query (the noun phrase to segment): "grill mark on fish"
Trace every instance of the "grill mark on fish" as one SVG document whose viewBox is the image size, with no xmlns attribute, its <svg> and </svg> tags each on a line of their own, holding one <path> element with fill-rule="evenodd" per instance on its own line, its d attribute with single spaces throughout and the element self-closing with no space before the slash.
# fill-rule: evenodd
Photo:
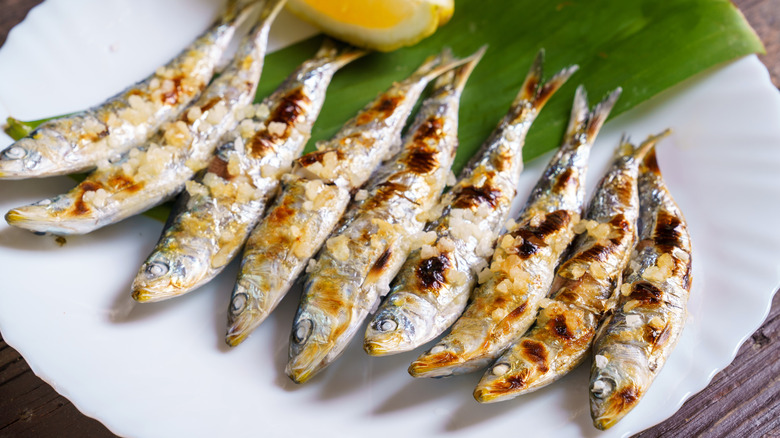
<svg viewBox="0 0 780 438">
<path fill-rule="evenodd" d="M 536 227 L 529 227 L 518 229 L 513 235 L 523 237 L 523 242 L 516 247 L 516 254 L 522 259 L 527 259 L 538 252 L 541 248 L 547 246 L 545 242 L 545 238 L 553 234 L 566 227 L 570 219 L 570 214 L 565 210 L 558 210 L 553 212 L 546 214 L 543 222 Z"/>
<path fill-rule="evenodd" d="M 182 83 L 183 77 L 182 75 L 178 75 L 173 78 L 169 79 L 173 82 L 173 89 L 167 92 L 162 95 L 162 100 L 167 103 L 172 105 L 178 103 L 180 98 L 184 93 L 184 89 Z"/>
<path fill-rule="evenodd" d="M 209 100 L 202 106 L 200 108 L 202 112 L 205 112 L 209 110 L 223 100 L 219 97 L 214 97 Z M 186 120 L 187 115 L 185 112 L 182 116 L 182 120 Z"/>
<path fill-rule="evenodd" d="M 78 187 L 80 191 L 80 194 L 78 198 L 75 202 L 71 211 L 72 215 L 79 216 L 84 215 L 92 211 L 83 199 L 84 195 L 88 192 L 96 191 L 102 188 L 102 184 L 97 182 L 87 181 L 83 181 Z"/>
<path fill-rule="evenodd" d="M 228 169 L 228 163 L 219 156 L 214 156 L 210 162 L 206 172 L 211 173 L 223 179 L 227 180 L 231 180 L 233 177 L 229 174 Z"/>
<path fill-rule="evenodd" d="M 567 324 L 566 319 L 564 315 L 558 315 L 549 322 L 552 333 L 565 340 L 570 340 L 574 338 L 574 336 Z"/>
<path fill-rule="evenodd" d="M 507 376 L 504 378 L 493 382 L 491 386 L 491 392 L 499 393 L 512 391 L 516 389 L 524 387 L 528 376 L 530 372 L 528 369 L 523 369 L 518 373 Z"/>
<path fill-rule="evenodd" d="M 506 316 L 505 320 L 511 320 L 520 317 L 527 308 L 527 301 L 516 307 L 516 308 Z"/>
<path fill-rule="evenodd" d="M 652 346 L 652 348 L 663 345 L 668 339 L 670 334 L 669 325 L 667 324 L 660 330 L 656 329 L 649 324 L 645 324 L 643 332 L 643 339 Z"/>
<path fill-rule="evenodd" d="M 662 303 L 663 292 L 651 283 L 644 281 L 634 283 L 632 290 L 629 296 L 632 300 L 636 300 L 646 305 L 656 306 Z"/>
<path fill-rule="evenodd" d="M 266 128 L 255 133 L 248 143 L 248 147 L 251 156 L 256 157 L 260 156 L 268 150 L 272 149 L 276 145 L 290 136 L 290 129 L 305 112 L 305 106 L 309 104 L 310 100 L 304 93 L 302 87 L 297 87 L 281 97 L 279 103 L 274 109 L 271 115 L 266 121 L 266 126 L 272 122 L 281 123 L 286 126 L 284 133 L 280 135 L 273 134 Z"/>
<path fill-rule="evenodd" d="M 662 210 L 658 213 L 656 221 L 655 230 L 653 237 L 655 244 L 661 252 L 670 252 L 675 248 L 682 246 L 681 240 L 682 236 L 678 229 L 681 224 L 681 220 L 665 211 Z"/>
<path fill-rule="evenodd" d="M 338 160 L 340 161 L 344 159 L 343 152 L 339 149 L 325 149 L 327 150 L 313 151 L 302 156 L 295 161 L 299 164 L 304 167 L 308 167 L 316 163 L 323 163 L 324 157 L 327 153 L 335 152 Z"/>
<path fill-rule="evenodd" d="M 384 268 L 388 265 L 392 252 L 390 248 L 387 248 L 379 257 L 372 267 L 371 267 L 369 275 L 379 275 Z"/>
<path fill-rule="evenodd" d="M 608 246 L 600 243 L 596 243 L 585 251 L 580 254 L 573 259 L 572 260 L 588 262 L 602 262 L 606 261 L 608 257 L 612 252 L 614 250 L 614 246 L 610 245 Z"/>
<path fill-rule="evenodd" d="M 534 340 L 526 339 L 521 342 L 521 347 L 523 350 L 525 357 L 530 361 L 534 363 L 539 371 L 543 373 L 548 371 L 549 367 L 547 361 L 547 350 L 544 344 Z"/>
<path fill-rule="evenodd" d="M 458 208 L 463 209 L 472 207 L 476 207 L 483 203 L 495 208 L 498 204 L 498 200 L 501 195 L 501 191 L 492 187 L 486 183 L 482 187 L 468 186 L 462 187 L 458 192 L 452 204 L 453 208 Z"/>
<path fill-rule="evenodd" d="M 437 291 L 442 288 L 445 283 L 445 272 L 450 268 L 451 264 L 447 254 L 441 254 L 438 256 L 429 258 L 422 261 L 416 270 L 416 274 L 420 282 L 421 287 L 426 290 L 433 291 Z"/>
<path fill-rule="evenodd" d="M 556 179 L 553 187 L 553 191 L 558 192 L 564 191 L 567 186 L 571 183 L 578 183 L 578 178 L 576 172 L 576 170 L 568 166 Z"/>
<path fill-rule="evenodd" d="M 363 208 L 366 211 L 374 209 L 378 207 L 396 196 L 401 196 L 408 200 L 405 193 L 408 189 L 407 185 L 397 182 L 387 181 L 377 186 L 371 196 L 366 202 Z"/>
<path fill-rule="evenodd" d="M 436 157 L 437 151 L 429 148 L 424 144 L 420 144 L 411 151 L 403 161 L 411 172 L 418 174 L 428 174 L 435 170 L 438 166 L 438 161 Z"/>
<path fill-rule="evenodd" d="M 393 113 L 400 103 L 405 100 L 405 95 L 402 93 L 394 96 L 386 95 L 384 96 L 373 105 L 369 110 L 362 113 L 358 117 L 355 124 L 358 126 L 366 124 L 377 118 L 385 119 Z"/>
</svg>

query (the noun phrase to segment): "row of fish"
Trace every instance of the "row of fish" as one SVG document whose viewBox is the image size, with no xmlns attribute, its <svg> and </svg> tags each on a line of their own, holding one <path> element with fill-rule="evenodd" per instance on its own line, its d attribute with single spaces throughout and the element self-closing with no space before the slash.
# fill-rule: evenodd
<svg viewBox="0 0 780 438">
<path fill-rule="evenodd" d="M 83 234 L 143 211 L 181 192 L 162 235 L 132 284 L 133 298 L 141 302 L 159 301 L 190 292 L 214 278 L 244 248 L 240 271 L 230 302 L 226 343 L 237 346 L 270 314 L 305 269 L 304 291 L 292 327 L 287 375 L 302 384 L 335 360 L 373 312 L 364 336 L 365 352 L 377 356 L 409 351 L 451 331 L 412 363 L 408 371 L 415 377 L 441 377 L 489 368 L 473 393 L 479 402 L 502 401 L 547 385 L 581 364 L 593 343 L 591 409 L 596 427 L 609 428 L 637 403 L 661 367 L 682 330 L 690 281 L 690 243 L 683 217 L 663 184 L 653 150 L 657 136 L 636 147 L 624 140 L 581 220 L 588 158 L 592 144 L 620 93 L 618 88 L 590 111 L 584 88 L 578 87 L 564 139 L 517 218 L 508 219 L 522 167 L 522 150 L 526 134 L 543 106 L 578 68 L 569 66 L 544 83 L 542 77 L 543 53 L 538 54 L 510 110 L 456 180 L 450 169 L 456 152 L 460 95 L 485 49 L 459 60 L 446 51 L 425 61 L 410 77 L 391 86 L 313 152 L 300 157 L 335 72 L 366 52 L 328 40 L 262 103 L 251 105 L 262 69 L 269 29 L 284 0 L 259 2 L 230 1 L 221 18 L 185 51 L 153 75 L 95 108 L 44 124 L 28 136 L 0 152 L 0 178 L 13 179 L 57 175 L 96 168 L 71 192 L 8 212 L 8 223 L 40 233 Z M 209 84 L 218 62 L 238 26 L 260 6 L 259 17 L 230 64 Z M 434 85 L 402 139 L 401 133 L 414 106 L 430 82 Z"/>
</svg>

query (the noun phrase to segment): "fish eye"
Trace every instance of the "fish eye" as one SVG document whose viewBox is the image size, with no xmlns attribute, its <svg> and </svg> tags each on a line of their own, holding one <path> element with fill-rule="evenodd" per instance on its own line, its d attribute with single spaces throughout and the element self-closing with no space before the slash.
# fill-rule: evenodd
<svg viewBox="0 0 780 438">
<path fill-rule="evenodd" d="M 27 155 L 27 151 L 23 148 L 19 146 L 12 146 L 5 150 L 2 154 L 2 158 L 8 160 L 18 160 L 23 158 Z"/>
<path fill-rule="evenodd" d="M 505 363 L 500 363 L 495 365 L 494 365 L 491 370 L 492 374 L 497 377 L 499 377 L 505 374 L 510 371 L 511 367 L 509 364 Z"/>
<path fill-rule="evenodd" d="M 435 345 L 430 351 L 431 354 L 436 354 L 442 352 L 446 350 L 446 346 L 443 344 L 437 344 L 439 345 Z"/>
<path fill-rule="evenodd" d="M 157 278 L 163 276 L 169 272 L 169 267 L 167 263 L 157 261 L 149 264 L 146 269 L 146 275 L 152 278 Z"/>
<path fill-rule="evenodd" d="M 591 393 L 597 398 L 603 398 L 607 396 L 613 390 L 614 386 L 614 381 L 608 378 L 601 378 L 594 381 L 590 389 Z"/>
<path fill-rule="evenodd" d="M 231 302 L 231 313 L 237 314 L 241 312 L 245 307 L 247 302 L 247 293 L 239 293 L 234 296 Z"/>
<path fill-rule="evenodd" d="M 398 324 L 395 320 L 391 319 L 383 319 L 378 321 L 375 327 L 378 331 L 383 332 L 388 332 L 396 330 L 398 326 Z"/>
<path fill-rule="evenodd" d="M 293 333 L 293 339 L 296 343 L 301 344 L 307 340 L 311 332 L 313 325 L 311 319 L 302 319 L 295 327 Z"/>
</svg>

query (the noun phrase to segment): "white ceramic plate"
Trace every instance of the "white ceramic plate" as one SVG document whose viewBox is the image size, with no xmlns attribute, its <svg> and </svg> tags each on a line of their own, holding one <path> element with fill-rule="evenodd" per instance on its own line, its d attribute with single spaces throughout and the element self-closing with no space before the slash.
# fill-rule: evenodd
<svg viewBox="0 0 780 438">
<path fill-rule="evenodd" d="M 253 336 L 238 348 L 228 351 L 223 342 L 227 306 L 236 270 L 235 264 L 215 281 L 194 294 L 160 304 L 132 306 L 128 287 L 140 263 L 155 243 L 162 224 L 140 216 L 83 237 L 70 237 L 62 247 L 51 237 L 38 237 L 0 223 L 0 328 L 5 339 L 27 359 L 34 371 L 87 415 L 97 418 L 119 435 L 139 437 L 346 436 L 398 437 L 403 436 L 514 436 L 521 430 L 537 436 L 625 436 L 656 424 L 673 414 L 687 397 L 705 387 L 713 375 L 732 360 L 739 345 L 763 322 L 777 286 L 780 261 L 780 229 L 774 225 L 780 212 L 780 96 L 771 85 L 766 70 L 754 56 L 697 77 L 607 124 L 594 149 L 590 182 L 593 186 L 623 131 L 637 140 L 671 126 L 675 133 L 659 147 L 659 159 L 670 186 L 689 221 L 695 247 L 694 278 L 688 325 L 674 354 L 643 401 L 623 421 L 605 434 L 592 427 L 587 406 L 587 367 L 534 394 L 497 405 L 478 405 L 470 396 L 479 374 L 443 380 L 413 380 L 405 371 L 416 352 L 387 358 L 369 358 L 356 342 L 340 360 L 307 385 L 295 386 L 283 373 L 290 327 L 297 299 L 294 292 Z M 0 55 L 0 117 L 38 118 L 78 110 L 103 100 L 166 61 L 207 25 L 219 6 L 210 0 L 48 0 L 12 32 Z M 0 182 L 0 212 L 63 191 L 73 183 L 65 177 L 36 181 Z M 277 45 L 311 31 L 287 16 L 273 30 Z M 547 159 L 534 161 L 525 174 L 521 196 L 526 195 Z"/>
</svg>

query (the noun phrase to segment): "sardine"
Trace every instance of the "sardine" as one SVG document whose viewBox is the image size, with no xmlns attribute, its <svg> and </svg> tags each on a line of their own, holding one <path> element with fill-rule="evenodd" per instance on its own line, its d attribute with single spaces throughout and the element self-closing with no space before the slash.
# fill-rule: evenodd
<svg viewBox="0 0 780 438">
<path fill-rule="evenodd" d="M 426 248 L 425 255 L 437 254 L 422 258 L 423 249 L 413 251 L 394 281 L 392 290 L 368 326 L 365 334 L 364 349 L 371 355 L 387 355 L 411 350 L 437 337 L 452 325 L 465 308 L 471 291 L 476 283 L 477 274 L 488 261 L 500 228 L 507 220 L 510 205 L 516 194 L 516 187 L 523 168 L 522 151 L 526 134 L 544 104 L 577 69 L 576 65 L 563 70 L 546 83 L 542 83 L 543 51 L 540 50 L 510 109 L 462 173 L 454 187 L 444 195 L 438 207 L 433 209 L 426 230 L 434 241 L 429 242 L 435 249 Z"/>
<path fill-rule="evenodd" d="M 268 0 L 265 4 L 258 22 L 241 44 L 235 57 L 222 74 L 210 84 L 201 97 L 174 122 L 166 124 L 151 141 L 124 154 L 119 161 L 100 167 L 68 193 L 9 211 L 5 217 L 9 224 L 36 232 L 60 234 L 83 234 L 139 213 L 162 202 L 182 190 L 187 180 L 206 167 L 221 137 L 237 125 L 236 109 L 246 107 L 253 99 L 263 64 L 270 25 L 285 0 Z"/>
<path fill-rule="evenodd" d="M 639 220 L 639 240 L 624 273 L 617 306 L 598 331 L 593 344 L 593 361 L 590 380 L 590 408 L 595 427 L 604 430 L 614 425 L 637 404 L 663 366 L 682 333 L 687 314 L 686 309 L 691 283 L 691 243 L 685 219 L 666 187 L 657 164 L 655 152 L 651 151 L 644 161 L 639 180 L 640 215 Z"/>
<path fill-rule="evenodd" d="M 312 127 L 324 102 L 326 91 L 334 73 L 351 61 L 365 54 L 364 50 L 336 44 L 328 38 L 314 58 L 305 62 L 289 76 L 277 90 L 260 104 L 247 107 L 245 116 L 234 133 L 230 135 L 211 160 L 204 176 L 186 184 L 186 191 L 179 196 L 187 197 L 186 208 L 172 214 L 171 225 L 166 227 L 159 242 L 140 270 L 133 284 L 133 297 L 140 302 L 157 301 L 186 293 L 213 279 L 235 256 L 260 218 L 271 196 L 277 191 L 281 174 L 289 171 L 293 160 L 299 156 L 310 136 Z"/>
<path fill-rule="evenodd" d="M 567 252 L 567 256 L 558 268 L 550 290 L 549 299 L 544 300 L 534 326 L 507 350 L 484 375 L 474 393 L 476 400 L 485 403 L 506 400 L 543 387 L 562 377 L 581 363 L 589 349 L 599 323 L 607 311 L 613 308 L 617 300 L 616 291 L 632 250 L 636 242 L 639 201 L 637 191 L 637 179 L 640 165 L 645 155 L 660 137 L 652 137 L 636 148 L 626 140 L 621 141 L 611 166 L 601 181 L 591 201 L 584 218 L 573 230 L 578 234 Z"/>
<path fill-rule="evenodd" d="M 456 152 L 459 100 L 466 80 L 484 52 L 484 48 L 470 58 L 468 63 L 440 77 L 431 96 L 422 103 L 419 113 L 404 139 L 402 151 L 379 170 L 367 188 L 366 198 L 353 203 L 336 231 L 326 242 L 305 282 L 303 296 L 294 320 L 286 372 L 295 383 L 304 383 L 340 356 L 369 313 L 389 290 L 390 283 L 409 253 L 411 237 L 422 229 L 425 223 L 418 216 L 435 205 L 444 187 Z"/>
<path fill-rule="evenodd" d="M 152 137 L 164 123 L 174 120 L 206 87 L 213 75 L 218 62 L 223 55 L 237 28 L 254 6 L 250 7 L 239 1 L 231 0 L 220 18 L 193 43 L 167 64 L 157 69 L 152 75 L 128 88 L 99 105 L 73 115 L 49 121 L 43 124 L 26 137 L 0 151 L 0 179 L 17 179 L 52 176 L 85 171 L 117 157 L 132 148 L 141 145 Z"/>
<path fill-rule="evenodd" d="M 579 220 L 584 196 L 584 182 L 591 145 L 619 95 L 619 89 L 612 93 L 590 113 L 584 88 L 579 87 L 576 92 L 569 125 L 562 144 L 533 190 L 515 225 L 508 228 L 508 232 L 499 238 L 490 265 L 479 274 L 479 285 L 472 294 L 472 300 L 461 317 L 455 322 L 450 333 L 431 349 L 416 359 L 409 368 L 409 373 L 415 377 L 439 377 L 472 372 L 485 367 L 494 360 L 528 329 L 535 317 L 541 300 L 549 289 L 558 260 L 574 236 L 573 228 Z"/>
<path fill-rule="evenodd" d="M 408 78 L 393 85 L 346 123 L 333 138 L 318 144 L 318 149 L 296 160 L 293 173 L 285 176 L 281 193 L 269 210 L 266 216 L 251 233 L 244 250 L 240 271 L 232 296 L 228 312 L 228 327 L 226 342 L 232 346 L 237 345 L 266 318 L 288 291 L 294 281 L 336 226 L 346 209 L 352 193 L 362 186 L 381 162 L 394 155 L 401 143 L 401 131 L 419 96 L 431 80 L 463 62 L 459 60 L 447 62 L 439 56 L 429 59 Z"/>
</svg>

